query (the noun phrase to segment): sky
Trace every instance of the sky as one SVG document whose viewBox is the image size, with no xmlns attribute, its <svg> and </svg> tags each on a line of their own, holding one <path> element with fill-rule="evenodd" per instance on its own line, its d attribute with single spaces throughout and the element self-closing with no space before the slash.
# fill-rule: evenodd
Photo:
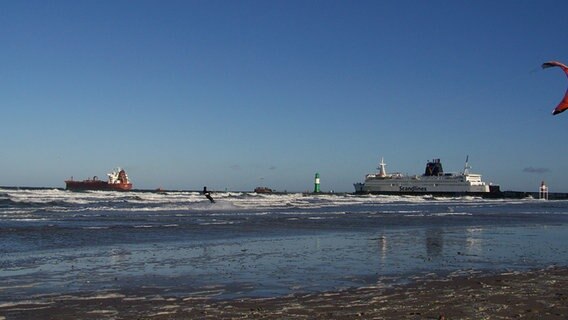
<svg viewBox="0 0 568 320">
<path fill-rule="evenodd" d="M 551 59 L 568 63 L 568 1 L 503 1 L 374 1 L 296 0 L 190 1 L 121 1 L 2 1 L 0 13 L 0 135 L 0 186 L 65 187 L 64 180 L 103 177 L 115 167 L 125 167 L 136 189 L 198 190 L 205 186 L 212 190 L 248 191 L 263 185 L 279 191 L 312 191 L 315 172 L 320 174 L 322 191 L 353 192 L 353 182 L 362 182 L 366 173 L 374 172 L 382 157 L 389 172 L 421 174 L 428 159 L 441 158 L 446 172 L 460 172 L 468 155 L 472 173 L 481 173 L 486 182 L 500 185 L 502 190 L 536 191 L 543 179 L 551 192 L 568 192 L 568 114 L 550 115 L 568 88 L 567 78 L 559 68 L 542 70 L 540 64 Z"/>
</svg>

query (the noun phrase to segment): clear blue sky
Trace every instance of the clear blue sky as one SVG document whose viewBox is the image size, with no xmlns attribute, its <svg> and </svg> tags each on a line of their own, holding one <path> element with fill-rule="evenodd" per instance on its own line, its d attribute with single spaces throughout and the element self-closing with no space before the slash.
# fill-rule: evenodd
<svg viewBox="0 0 568 320">
<path fill-rule="evenodd" d="M 561 99 L 568 85 L 567 77 L 558 68 L 541 70 L 539 64 L 550 59 L 568 63 L 568 1 L 292 1 L 3 1 L 0 12 L 0 99 L 2 114 L 0 118 L 0 186 L 64 187 L 64 178 L 82 179 L 95 175 L 102 177 L 117 165 L 126 168 L 136 188 L 199 189 L 205 185 L 214 190 L 250 190 L 261 184 L 278 190 L 303 191 L 312 189 L 314 173 L 321 174 L 322 190 L 353 191 L 352 182 L 363 181 L 364 174 L 374 171 L 382 156 L 389 170 L 412 174 L 422 173 L 427 159 L 441 158 L 446 171 L 461 171 L 467 154 L 474 171 L 506 190 L 535 191 L 543 178 L 553 192 L 568 192 L 568 113 L 552 116 L 551 111 Z"/>
</svg>

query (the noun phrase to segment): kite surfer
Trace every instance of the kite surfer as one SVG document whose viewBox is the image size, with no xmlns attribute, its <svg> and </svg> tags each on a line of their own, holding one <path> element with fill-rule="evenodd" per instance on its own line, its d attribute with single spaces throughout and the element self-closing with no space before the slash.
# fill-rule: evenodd
<svg viewBox="0 0 568 320">
<path fill-rule="evenodd" d="M 211 196 L 210 192 L 208 191 L 206 186 L 204 186 L 202 194 L 205 195 L 205 196 L 211 203 L 215 203 L 215 201 Z"/>
</svg>

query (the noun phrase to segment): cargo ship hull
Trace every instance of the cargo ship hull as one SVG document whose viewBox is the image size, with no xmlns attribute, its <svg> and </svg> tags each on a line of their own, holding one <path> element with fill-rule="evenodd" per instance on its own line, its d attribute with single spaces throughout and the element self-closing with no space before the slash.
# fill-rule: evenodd
<svg viewBox="0 0 568 320">
<path fill-rule="evenodd" d="M 112 172 L 108 174 L 108 181 L 99 180 L 96 176 L 91 179 L 80 181 L 76 181 L 72 178 L 68 180 L 65 180 L 67 190 L 80 191 L 92 190 L 99 191 L 127 191 L 131 190 L 133 186 L 128 177 L 126 173 L 123 169 L 118 168 Z"/>
<path fill-rule="evenodd" d="M 114 184 L 110 184 L 105 181 L 88 181 L 90 180 L 80 181 L 66 180 L 66 189 L 76 191 L 98 190 L 103 191 L 128 191 L 132 189 L 132 183 L 121 184 L 123 183 Z"/>
</svg>

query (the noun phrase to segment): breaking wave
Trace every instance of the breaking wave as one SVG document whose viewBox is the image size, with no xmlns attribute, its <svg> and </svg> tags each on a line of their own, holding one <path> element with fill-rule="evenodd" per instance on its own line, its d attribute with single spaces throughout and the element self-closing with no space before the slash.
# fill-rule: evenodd
<svg viewBox="0 0 568 320">
<path fill-rule="evenodd" d="M 146 192 L 142 191 L 122 192 L 95 191 L 75 192 L 58 189 L 18 189 L 0 188 L 0 221 L 14 219 L 45 220 L 78 217 L 98 216 L 108 214 L 147 216 L 158 214 L 186 214 L 191 213 L 235 215 L 250 214 L 254 215 L 279 214 L 335 214 L 339 212 L 380 214 L 433 216 L 464 215 L 475 213 L 482 206 L 485 213 L 488 206 L 494 206 L 497 214 L 500 206 L 507 205 L 524 204 L 532 202 L 539 203 L 538 207 L 543 207 L 541 201 L 532 199 L 518 200 L 489 200 L 469 197 L 457 198 L 437 198 L 426 196 L 396 196 L 337 194 L 306 194 L 298 193 L 276 194 L 261 194 L 241 192 L 226 192 L 212 193 L 217 203 L 210 203 L 201 193 L 192 191 Z M 555 209 L 551 204 L 548 208 Z"/>
</svg>

